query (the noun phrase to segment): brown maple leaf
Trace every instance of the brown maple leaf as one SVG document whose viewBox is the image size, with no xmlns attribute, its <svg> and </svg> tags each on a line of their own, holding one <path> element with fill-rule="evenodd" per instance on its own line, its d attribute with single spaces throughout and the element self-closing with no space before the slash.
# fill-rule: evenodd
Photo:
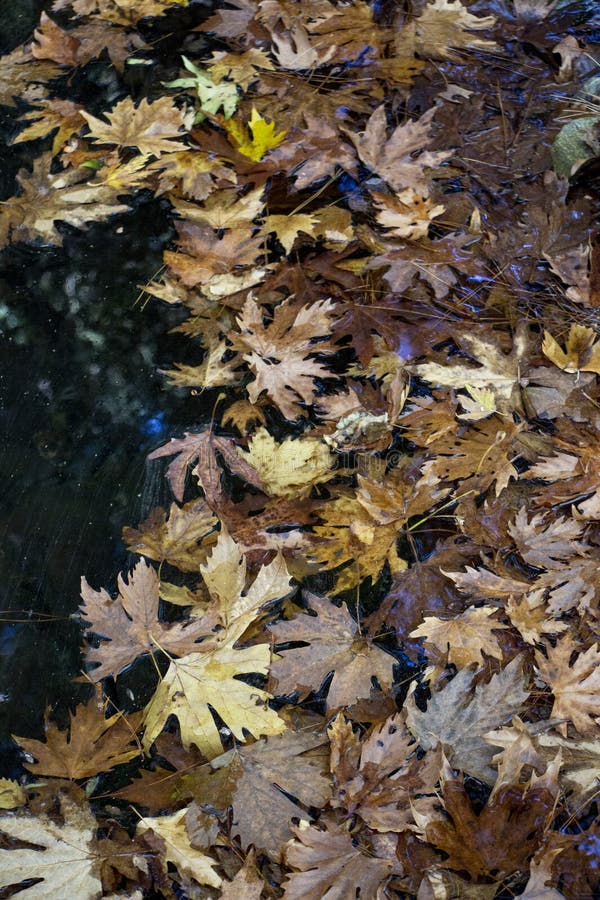
<svg viewBox="0 0 600 900">
<path fill-rule="evenodd" d="M 225 165 L 225 160 L 195 148 L 173 152 L 152 161 L 145 168 L 146 175 L 157 172 L 156 194 L 170 193 L 173 198 L 181 196 L 199 201 L 205 200 L 218 186 L 221 181 L 233 182 L 237 180 L 234 170 Z"/>
<path fill-rule="evenodd" d="M 2 56 L 2 63 L 0 67 L 0 102 L 8 106 L 14 106 L 17 98 L 35 104 L 47 96 L 47 83 L 53 78 L 60 74 L 61 70 L 56 63 L 46 60 L 38 60 L 33 57 L 30 47 L 21 46 Z"/>
<path fill-rule="evenodd" d="M 410 801 L 417 795 L 432 794 L 439 776 L 441 752 L 432 752 L 419 759 L 413 738 L 405 725 L 403 713 L 397 713 L 382 723 L 375 725 L 362 741 L 342 714 L 338 715 L 329 729 L 331 748 L 331 768 L 335 788 L 332 807 L 344 809 L 349 816 L 357 814 L 374 830 L 399 832 L 414 827 Z"/>
<path fill-rule="evenodd" d="M 472 426 L 453 439 L 439 440 L 429 448 L 435 455 L 422 466 L 423 477 L 438 479 L 445 482 L 450 482 L 456 479 L 461 479 L 461 490 L 487 491 L 494 484 L 497 497 L 512 479 L 517 479 L 519 474 L 513 463 L 519 455 L 517 437 L 523 429 L 523 424 L 516 425 L 493 416 Z"/>
<path fill-rule="evenodd" d="M 493 28 L 496 23 L 494 16 L 475 17 L 459 0 L 430 0 L 415 21 L 415 44 L 417 52 L 426 59 L 438 59 L 457 58 L 456 50 L 469 50 L 478 49 L 490 52 L 500 49 L 494 41 L 480 37 L 476 31 Z"/>
<path fill-rule="evenodd" d="M 76 227 L 83 228 L 87 222 L 103 220 L 112 214 L 129 211 L 127 206 L 117 202 L 118 190 L 105 184 L 88 182 L 89 170 L 73 169 L 55 173 L 51 172 L 52 155 L 49 151 L 34 160 L 32 173 L 22 169 L 17 177 L 22 189 L 22 193 L 3 202 L 3 215 L 0 221 L 0 246 L 4 246 L 8 241 L 33 240 L 40 237 L 43 242 L 60 245 L 63 239 L 55 226 L 56 220 L 65 221 Z"/>
<path fill-rule="evenodd" d="M 89 625 L 88 630 L 93 632 L 102 639 L 99 647 L 89 647 L 86 654 L 88 662 L 100 664 L 89 672 L 90 679 L 98 681 L 110 674 L 116 675 L 139 656 L 160 650 L 177 656 L 197 648 L 195 642 L 200 632 L 188 623 L 167 624 L 159 620 L 159 581 L 156 571 L 142 559 L 135 566 L 127 582 L 120 574 L 118 581 L 119 597 L 113 600 L 104 589 L 94 591 L 83 577 L 82 582 L 82 593 L 81 618 Z"/>
<path fill-rule="evenodd" d="M 236 748 L 235 754 L 224 754 L 222 759 L 213 760 L 210 774 L 202 769 L 188 777 L 188 781 L 197 800 L 208 807 L 224 811 L 229 803 L 233 808 L 232 834 L 239 835 L 244 849 L 251 844 L 264 849 L 275 858 L 279 857 L 283 843 L 291 838 L 291 818 L 304 816 L 303 807 L 322 807 L 330 796 L 330 784 L 326 774 L 326 737 L 313 731 L 299 732 L 289 729 L 284 734 L 268 737 L 248 746 Z"/>
<path fill-rule="evenodd" d="M 497 610 L 493 607 L 470 607 L 464 612 L 452 619 L 432 617 L 426 617 L 421 625 L 410 633 L 410 637 L 425 637 L 425 646 L 432 661 L 445 660 L 461 669 L 475 663 L 481 667 L 483 653 L 502 660 L 502 651 L 498 643 L 498 637 L 494 634 L 494 630 L 500 630 L 506 627 L 496 620 L 489 619 Z"/>
<path fill-rule="evenodd" d="M 404 294 L 416 277 L 428 283 L 436 298 L 443 299 L 448 295 L 457 281 L 456 270 L 473 275 L 484 274 L 481 265 L 468 247 L 474 243 L 473 235 L 453 233 L 438 240 L 430 240 L 423 238 L 414 244 L 393 242 L 389 241 L 383 252 L 372 257 L 365 266 L 366 270 L 386 268 L 383 277 L 393 292 Z"/>
<path fill-rule="evenodd" d="M 309 594 L 307 598 L 311 608 L 317 615 L 300 614 L 293 619 L 279 622 L 268 627 L 276 643 L 298 642 L 308 645 L 279 651 L 279 657 L 271 665 L 271 677 L 278 692 L 286 694 L 298 691 L 301 697 L 305 697 L 312 691 L 318 689 L 326 676 L 333 671 L 334 675 L 327 695 L 327 709 L 334 710 L 355 703 L 357 699 L 370 697 L 373 677 L 385 691 L 392 687 L 394 658 L 374 644 L 371 640 L 360 633 L 357 626 L 344 605 L 337 607 L 329 600 Z"/>
<path fill-rule="evenodd" d="M 332 312 L 335 304 L 329 300 L 323 300 L 301 307 L 292 297 L 275 307 L 272 320 L 268 325 L 264 325 L 264 312 L 253 299 L 248 297 L 238 321 L 239 333 L 231 332 L 229 336 L 234 348 L 242 352 L 247 363 L 256 378 L 246 386 L 250 400 L 255 403 L 262 393 L 266 392 L 269 398 L 287 419 L 293 420 L 306 413 L 300 401 L 305 405 L 311 405 L 317 391 L 314 378 L 333 376 L 325 366 L 311 357 L 316 354 L 333 352 L 327 343 L 316 343 L 316 339 L 330 334 Z"/>
<path fill-rule="evenodd" d="M 229 230 L 220 238 L 212 228 L 183 221 L 178 223 L 178 252 L 168 250 L 164 251 L 164 261 L 185 286 L 192 287 L 199 284 L 204 285 L 212 280 L 218 281 L 219 276 L 229 277 L 233 270 L 238 267 L 253 265 L 258 257 L 263 251 L 263 243 L 260 237 L 248 237 L 244 231 Z M 236 287 L 227 292 L 232 294 Z M 236 289 L 240 289 L 245 285 L 241 284 Z M 262 269 L 263 276 L 266 270 Z"/>
<path fill-rule="evenodd" d="M 183 501 L 185 483 L 188 467 L 195 463 L 192 473 L 198 480 L 205 493 L 208 502 L 211 508 L 216 508 L 222 495 L 221 479 L 222 471 L 217 461 L 217 454 L 223 459 L 230 471 L 260 490 L 265 488 L 255 469 L 237 452 L 235 444 L 231 439 L 215 435 L 211 429 L 196 433 L 186 432 L 183 439 L 172 438 L 169 443 L 152 451 L 147 458 L 151 460 L 174 455 L 175 459 L 170 463 L 166 473 L 174 495 L 179 502 Z"/>
<path fill-rule="evenodd" d="M 61 28 L 45 12 L 41 12 L 39 27 L 34 32 L 35 41 L 31 49 L 32 55 L 37 59 L 46 59 L 51 60 L 63 66 L 71 67 L 78 64 L 78 53 L 80 46 L 80 41 Z"/>
<path fill-rule="evenodd" d="M 379 175 L 396 191 L 411 188 L 426 197 L 429 192 L 429 183 L 423 171 L 427 168 L 435 168 L 452 155 L 452 151 L 428 151 L 424 148 L 431 141 L 432 120 L 435 114 L 435 108 L 431 108 L 416 122 L 411 121 L 397 126 L 388 139 L 385 105 L 380 105 L 370 117 L 362 134 L 346 132 L 353 142 L 362 161 L 368 168 Z"/>
<path fill-rule="evenodd" d="M 365 843 L 357 844 L 350 833 L 335 822 L 324 821 L 325 831 L 302 820 L 300 826 L 293 829 L 297 839 L 288 842 L 284 852 L 285 861 L 290 868 L 299 870 L 288 875 L 285 885 L 285 900 L 321 900 L 325 897 L 355 897 L 358 889 L 364 898 L 377 896 L 379 886 L 394 869 L 394 864 L 390 859 L 380 858 L 369 852 Z"/>
<path fill-rule="evenodd" d="M 518 783 L 505 785 L 490 798 L 481 812 L 477 815 L 463 784 L 463 777 L 455 776 L 446 761 L 443 772 L 442 785 L 444 816 L 420 817 L 420 825 L 427 841 L 448 855 L 443 864 L 450 869 L 468 872 L 472 878 L 489 877 L 504 877 L 527 868 L 528 861 L 541 844 L 544 833 L 555 813 L 555 804 L 558 788 L 550 779 L 533 777 L 528 785 Z"/>
<path fill-rule="evenodd" d="M 15 736 L 15 739 L 35 762 L 27 762 L 26 766 L 34 775 L 67 779 L 93 778 L 102 772 L 129 761 L 141 753 L 141 746 L 137 741 L 136 732 L 141 722 L 141 714 L 137 713 L 127 717 L 119 712 L 106 717 L 108 704 L 103 700 L 101 688 L 97 687 L 95 695 L 84 705 L 80 705 L 70 716 L 69 725 L 65 731 L 49 720 L 48 710 L 44 722 L 45 740 L 41 741 Z"/>
<path fill-rule="evenodd" d="M 567 719 L 582 734 L 597 734 L 600 721 L 600 650 L 598 645 L 591 645 L 585 650 L 581 650 L 571 664 L 572 655 L 579 649 L 567 635 L 560 639 L 554 647 L 547 645 L 545 657 L 540 651 L 536 652 L 536 663 L 540 678 L 550 687 L 554 696 L 554 704 L 552 708 L 551 716 L 556 719 Z M 567 722 L 557 727 L 565 738 L 567 735 Z"/>
<path fill-rule="evenodd" d="M 23 115 L 19 121 L 32 123 L 25 127 L 13 141 L 14 144 L 37 139 L 47 135 L 56 129 L 52 145 L 52 154 L 56 155 L 62 148 L 71 135 L 79 130 L 84 123 L 80 108 L 77 104 L 67 100 L 53 99 L 41 100 L 33 109 Z"/>
</svg>

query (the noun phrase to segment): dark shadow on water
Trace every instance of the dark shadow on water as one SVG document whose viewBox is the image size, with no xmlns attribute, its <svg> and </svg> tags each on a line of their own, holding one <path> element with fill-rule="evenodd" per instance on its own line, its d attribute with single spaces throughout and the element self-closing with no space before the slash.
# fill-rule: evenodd
<svg viewBox="0 0 600 900">
<path fill-rule="evenodd" d="M 81 629 L 75 617 L 82 573 L 94 587 L 114 588 L 116 574 L 128 561 L 120 536 L 123 524 L 137 524 L 153 506 L 170 500 L 161 464 L 145 462 L 147 453 L 184 429 L 196 427 L 203 416 L 198 400 L 198 421 L 189 421 L 191 407 L 188 392 L 169 389 L 158 369 L 189 353 L 189 343 L 166 334 L 180 319 L 180 312 L 141 295 L 138 286 L 147 282 L 161 267 L 162 249 L 173 235 L 166 206 L 142 197 L 132 213 L 116 217 L 84 232 L 66 228 L 63 248 L 16 245 L 0 253 L 0 337 L 3 349 L 0 377 L 0 476 L 2 483 L 0 522 L 0 689 L 1 733 L 4 748 L 9 734 L 38 735 L 46 703 L 62 708 L 87 694 L 86 685 L 73 685 L 69 679 L 81 673 Z"/>
</svg>

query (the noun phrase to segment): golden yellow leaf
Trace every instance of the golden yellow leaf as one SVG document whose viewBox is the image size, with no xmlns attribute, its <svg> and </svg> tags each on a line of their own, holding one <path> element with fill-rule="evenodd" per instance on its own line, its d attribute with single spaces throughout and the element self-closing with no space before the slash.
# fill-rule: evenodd
<svg viewBox="0 0 600 900">
<path fill-rule="evenodd" d="M 16 781 L 5 778 L 0 778 L 0 809 L 11 809 L 26 805 L 27 796 L 22 786 Z"/>
<path fill-rule="evenodd" d="M 223 525 L 218 540 L 207 561 L 199 567 L 204 581 L 213 601 L 209 615 L 214 617 L 225 630 L 217 634 L 216 640 L 222 639 L 232 644 L 241 637 L 248 627 L 258 617 L 260 609 L 276 600 L 281 599 L 290 593 L 291 580 L 285 561 L 280 553 L 269 564 L 262 566 L 252 584 L 247 587 L 247 572 L 246 559 Z"/>
<path fill-rule="evenodd" d="M 291 251 L 296 239 L 301 232 L 314 238 L 315 232 L 316 218 L 312 215 L 297 213 L 299 214 L 281 215 L 269 215 L 264 221 L 261 227 L 261 233 L 268 235 L 274 232 L 288 255 Z"/>
<path fill-rule="evenodd" d="M 267 122 L 257 111 L 253 106 L 251 117 L 246 126 L 234 120 L 224 120 L 222 124 L 229 136 L 231 143 L 240 153 L 256 162 L 260 161 L 268 151 L 278 146 L 284 139 L 287 132 L 283 131 L 275 133 L 275 122 Z"/>
</svg>

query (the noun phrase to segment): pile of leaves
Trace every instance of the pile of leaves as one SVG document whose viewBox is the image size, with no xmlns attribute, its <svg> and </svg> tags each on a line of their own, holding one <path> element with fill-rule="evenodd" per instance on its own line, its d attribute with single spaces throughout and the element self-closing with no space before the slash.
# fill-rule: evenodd
<svg viewBox="0 0 600 900">
<path fill-rule="evenodd" d="M 45 741 L 18 736 L 30 778 L 0 783 L 0 883 L 31 897 L 385 898 L 587 898 L 599 891 L 597 797 L 600 771 L 600 459 L 600 264 L 594 172 L 600 122 L 593 3 L 537 0 L 371 2 L 232 0 L 207 17 L 204 7 L 175 0 L 55 0 L 31 41 L 0 60 L 1 102 L 19 106 L 17 142 L 38 141 L 39 154 L 3 207 L 1 241 L 60 244 L 64 230 L 123 212 L 140 190 L 168 200 L 177 236 L 147 294 L 188 311 L 181 325 L 197 361 L 173 365 L 169 383 L 189 389 L 191 407 L 210 399 L 212 421 L 151 453 L 165 459 L 174 502 L 123 534 L 136 561 L 111 592 L 82 583 L 85 678 L 95 685 L 93 696 L 62 721 L 47 717 Z M 73 89 L 99 63 L 110 73 L 116 96 L 90 110 Z M 163 53 L 171 28 L 187 29 L 185 44 Z M 203 34 L 213 49 L 192 51 Z"/>
</svg>

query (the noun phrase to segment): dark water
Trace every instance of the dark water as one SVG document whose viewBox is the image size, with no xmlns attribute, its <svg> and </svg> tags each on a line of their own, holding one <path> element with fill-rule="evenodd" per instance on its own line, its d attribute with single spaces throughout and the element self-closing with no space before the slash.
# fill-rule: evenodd
<svg viewBox="0 0 600 900">
<path fill-rule="evenodd" d="M 89 694 L 88 686 L 71 683 L 81 672 L 81 629 L 76 617 L 82 573 L 93 586 L 114 590 L 117 572 L 130 562 L 120 535 L 124 524 L 137 524 L 153 506 L 170 500 L 161 463 L 146 463 L 146 453 L 184 430 L 197 427 L 206 417 L 204 409 L 211 399 L 190 399 L 189 392 L 170 388 L 158 370 L 170 367 L 173 361 L 198 362 L 200 358 L 188 340 L 167 334 L 181 319 L 182 313 L 143 295 L 139 288 L 155 276 L 162 266 L 162 251 L 174 235 L 168 204 L 145 192 L 132 201 L 132 211 L 81 231 L 60 224 L 63 247 L 19 244 L 0 250 L 0 729 L 0 776 L 15 774 L 15 746 L 9 735 L 41 736 L 44 710 L 48 704 L 59 714 Z M 48 141 L 10 145 L 17 131 L 16 116 L 28 107 L 0 107 L 0 200 L 15 193 L 14 175 L 48 146 Z M 47 1 L 0 2 L 0 52 L 7 52 L 29 38 Z M 113 83 L 114 70 L 101 60 L 87 65 L 80 102 L 109 104 L 131 86 Z M 162 80 L 166 66 L 178 66 L 180 53 L 172 23 L 160 24 L 168 33 L 165 60 L 153 77 Z M 198 3 L 185 16 L 206 17 L 210 4 Z"/>
<path fill-rule="evenodd" d="M 84 232 L 71 232 L 61 250 L 17 245 L 0 254 L 0 338 L 3 344 L 0 377 L 0 477 L 3 483 L 0 522 L 0 678 L 2 735 L 37 732 L 45 703 L 64 704 L 85 690 L 68 682 L 81 671 L 79 625 L 70 616 L 77 608 L 80 576 L 84 573 L 94 586 L 113 586 L 116 571 L 128 561 L 119 535 L 124 524 L 138 522 L 154 504 L 168 499 L 161 466 L 144 462 L 148 451 L 185 427 L 192 427 L 190 402 L 184 394 L 167 388 L 156 368 L 169 364 L 180 348 L 165 332 L 179 320 L 176 312 L 154 301 L 144 302 L 137 287 L 153 276 L 161 264 L 161 248 L 172 235 L 166 212 L 157 201 L 140 201 L 136 211 Z"/>
</svg>

